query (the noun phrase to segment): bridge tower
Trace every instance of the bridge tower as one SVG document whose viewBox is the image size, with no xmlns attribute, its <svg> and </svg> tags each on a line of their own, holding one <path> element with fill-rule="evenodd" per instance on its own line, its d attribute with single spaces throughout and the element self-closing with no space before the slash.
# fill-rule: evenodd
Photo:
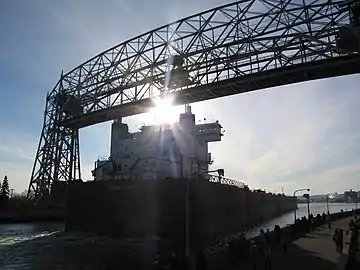
<svg viewBox="0 0 360 270">
<path fill-rule="evenodd" d="M 44 121 L 39 143 L 32 172 L 27 196 L 37 202 L 42 199 L 45 200 L 49 197 L 53 181 L 71 181 L 77 179 L 81 179 L 80 156 L 79 143 L 79 130 L 65 127 L 59 124 L 65 116 L 77 116 L 81 114 L 82 109 L 79 100 L 76 96 L 68 96 L 64 93 L 62 80 L 63 75 L 62 73 L 58 85 L 59 89 L 59 93 L 54 96 L 47 94 L 44 116 Z"/>
</svg>

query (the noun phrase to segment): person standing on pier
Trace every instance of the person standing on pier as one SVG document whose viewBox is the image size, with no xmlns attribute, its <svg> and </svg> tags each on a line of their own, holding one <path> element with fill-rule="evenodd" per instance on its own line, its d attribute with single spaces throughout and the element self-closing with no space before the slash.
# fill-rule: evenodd
<svg viewBox="0 0 360 270">
<path fill-rule="evenodd" d="M 349 225 L 349 231 L 351 232 L 353 229 L 355 225 L 354 219 L 351 219 L 348 225 Z"/>
<path fill-rule="evenodd" d="M 343 241 L 344 243 L 344 233 L 342 229 L 338 229 L 338 234 L 337 238 L 338 244 L 338 252 L 341 253 L 342 253 L 344 244 Z"/>
<path fill-rule="evenodd" d="M 265 263 L 264 268 L 267 269 L 271 269 L 271 241 L 270 237 L 271 237 L 269 229 L 267 229 L 267 231 L 265 235 L 265 251 L 264 249 Z"/>
<path fill-rule="evenodd" d="M 257 269 L 256 268 L 257 262 L 256 264 L 258 257 L 257 259 L 258 250 L 257 246 L 254 240 L 250 240 L 250 255 L 252 267 L 253 270 Z"/>
<path fill-rule="evenodd" d="M 342 229 L 338 228 L 337 228 L 334 233 L 333 238 L 333 239 L 336 244 L 336 251 L 340 253 L 342 253 L 343 249 L 344 235 L 344 233 Z"/>
<path fill-rule="evenodd" d="M 334 232 L 334 233 L 332 238 L 336 245 L 336 251 L 338 251 L 339 250 L 338 239 L 337 240 L 338 236 L 338 230 L 337 228 Z"/>
<path fill-rule="evenodd" d="M 360 262 L 357 258 L 357 254 L 360 252 L 359 249 L 359 243 L 358 239 L 359 237 L 357 228 L 356 230 L 355 228 L 352 232 L 349 248 L 348 255 L 348 260 L 345 269 L 348 270 L 355 270 L 360 269 Z"/>
</svg>

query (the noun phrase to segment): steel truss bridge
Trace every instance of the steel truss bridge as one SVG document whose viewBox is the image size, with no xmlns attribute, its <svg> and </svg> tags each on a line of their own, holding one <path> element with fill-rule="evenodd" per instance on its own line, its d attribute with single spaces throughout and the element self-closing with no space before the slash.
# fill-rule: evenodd
<svg viewBox="0 0 360 270">
<path fill-rule="evenodd" d="M 30 180 L 28 196 L 37 201 L 49 195 L 52 182 L 81 179 L 79 147 L 79 129 L 88 126 L 120 117 L 124 117 L 147 112 L 152 105 L 152 98 L 162 95 L 170 95 L 176 105 L 202 101 L 287 84 L 336 76 L 358 73 L 360 69 L 359 42 L 359 0 L 342 1 L 330 0 L 243 0 L 196 14 L 156 29 L 126 41 L 92 58 L 66 74 L 62 74 L 54 88 L 47 94 L 43 127 Z"/>
</svg>

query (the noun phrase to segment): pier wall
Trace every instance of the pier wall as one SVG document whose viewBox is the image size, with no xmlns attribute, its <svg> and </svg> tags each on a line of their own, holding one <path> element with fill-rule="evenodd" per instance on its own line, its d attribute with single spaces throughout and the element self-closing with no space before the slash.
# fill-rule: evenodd
<svg viewBox="0 0 360 270">
<path fill-rule="evenodd" d="M 140 237 L 157 236 L 163 239 L 168 239 L 167 243 L 171 245 L 171 249 L 182 251 L 185 239 L 186 203 L 186 180 L 158 180 L 156 181 L 132 181 L 76 182 L 69 184 L 69 188 L 67 205 L 66 230 L 71 231 L 87 231 L 103 235 L 122 237 Z M 194 251 L 211 244 L 216 236 L 224 236 L 241 231 L 245 228 L 255 225 L 294 209 L 296 204 L 293 198 L 283 196 L 243 190 L 236 187 L 198 180 L 189 182 L 189 235 L 191 247 Z"/>
</svg>

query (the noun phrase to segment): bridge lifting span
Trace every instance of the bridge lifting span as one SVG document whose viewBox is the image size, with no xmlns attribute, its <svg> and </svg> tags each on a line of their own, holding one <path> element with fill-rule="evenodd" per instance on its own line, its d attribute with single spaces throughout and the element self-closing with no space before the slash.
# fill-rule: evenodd
<svg viewBox="0 0 360 270">
<path fill-rule="evenodd" d="M 180 20 L 148 32 L 124 42 L 96 56 L 67 73 L 63 74 L 53 89 L 47 94 L 43 126 L 29 185 L 28 196 L 36 201 L 48 197 L 53 181 L 72 181 L 81 178 L 79 144 L 79 129 L 88 126 L 120 117 L 124 117 L 147 112 L 152 105 L 152 98 L 162 95 L 168 95 L 173 98 L 175 105 L 185 104 L 277 86 L 310 80 L 357 73 L 360 69 L 359 42 L 359 27 L 360 9 L 359 0 L 342 1 L 322 0 L 307 1 L 303 0 L 286 1 L 282 0 L 244 0 L 215 8 Z"/>
</svg>

